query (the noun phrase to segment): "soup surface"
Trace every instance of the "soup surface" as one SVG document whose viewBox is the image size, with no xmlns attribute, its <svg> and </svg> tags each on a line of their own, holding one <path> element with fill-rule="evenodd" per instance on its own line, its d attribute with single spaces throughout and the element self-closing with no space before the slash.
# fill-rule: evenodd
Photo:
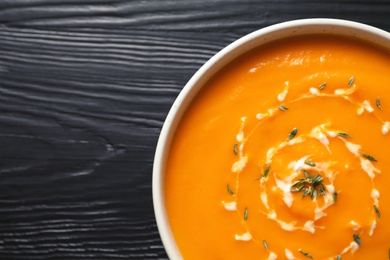
<svg viewBox="0 0 390 260">
<path fill-rule="evenodd" d="M 173 233 L 184 259 L 389 259 L 390 247 L 390 175 L 390 66 L 390 55 L 383 50 L 349 38 L 327 35 L 293 37 L 288 40 L 274 42 L 256 49 L 237 59 L 222 70 L 207 83 L 187 110 L 174 136 L 166 170 L 166 196 L 167 210 Z"/>
</svg>

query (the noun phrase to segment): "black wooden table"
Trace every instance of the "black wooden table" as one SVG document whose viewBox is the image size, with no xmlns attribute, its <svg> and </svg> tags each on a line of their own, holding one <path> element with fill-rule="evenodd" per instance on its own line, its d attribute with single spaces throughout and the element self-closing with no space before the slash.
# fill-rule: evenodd
<svg viewBox="0 0 390 260">
<path fill-rule="evenodd" d="M 0 247 L 0 259 L 167 259 L 158 233 L 153 212 L 151 189 L 153 157 L 159 133 L 171 105 L 181 89 L 199 67 L 218 51 L 243 35 L 272 24 L 289 20 L 314 17 L 342 18 L 365 23 L 390 31 L 390 2 L 386 0 L 366 1 L 258 0 L 55 0 L 0 0 Z"/>
</svg>

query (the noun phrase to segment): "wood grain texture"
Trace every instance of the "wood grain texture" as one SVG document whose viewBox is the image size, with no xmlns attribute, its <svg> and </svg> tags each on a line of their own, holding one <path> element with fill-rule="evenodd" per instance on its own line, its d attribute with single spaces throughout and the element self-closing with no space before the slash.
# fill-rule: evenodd
<svg viewBox="0 0 390 260">
<path fill-rule="evenodd" d="M 309 1 L 189 0 L 112 1 L 106 0 L 1 0 L 0 5 L 0 145 L 0 259 L 167 259 L 166 255 L 158 234 L 153 212 L 151 192 L 152 167 L 155 147 L 161 127 L 172 103 L 185 84 L 200 66 L 219 50 L 245 34 L 277 22 L 308 17 L 333 17 L 363 22 L 390 31 L 388 16 L 390 6 L 388 0 L 374 1 Z"/>
</svg>

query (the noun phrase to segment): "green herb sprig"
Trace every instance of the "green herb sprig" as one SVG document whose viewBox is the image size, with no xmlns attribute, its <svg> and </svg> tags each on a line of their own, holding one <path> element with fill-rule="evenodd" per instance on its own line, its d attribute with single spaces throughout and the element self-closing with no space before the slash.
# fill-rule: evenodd
<svg viewBox="0 0 390 260">
<path fill-rule="evenodd" d="M 303 170 L 303 172 L 305 176 L 305 178 L 300 178 L 295 182 L 292 184 L 291 189 L 292 187 L 291 192 L 303 192 L 302 198 L 309 196 L 313 199 L 317 198 L 317 196 L 321 196 L 325 194 L 326 192 L 325 186 L 324 186 L 323 182 L 323 178 L 320 174 L 311 176 L 307 171 Z"/>
</svg>

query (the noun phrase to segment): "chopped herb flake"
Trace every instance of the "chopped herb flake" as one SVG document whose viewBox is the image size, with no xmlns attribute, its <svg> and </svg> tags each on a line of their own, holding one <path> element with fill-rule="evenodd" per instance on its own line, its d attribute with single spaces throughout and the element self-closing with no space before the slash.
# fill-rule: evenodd
<svg viewBox="0 0 390 260">
<path fill-rule="evenodd" d="M 378 96 L 376 99 L 376 104 L 379 109 L 382 109 L 381 102 L 380 104 L 380 99 Z"/>
<path fill-rule="evenodd" d="M 298 251 L 300 252 L 305 256 L 312 259 L 314 258 L 308 253 L 300 249 Z"/>
<path fill-rule="evenodd" d="M 238 155 L 238 144 L 234 144 L 233 149 L 234 154 L 237 155 Z"/>
<path fill-rule="evenodd" d="M 266 240 L 263 240 L 263 245 L 266 250 L 270 249 L 269 248 L 267 243 Z"/>
<path fill-rule="evenodd" d="M 348 84 L 348 86 L 352 86 L 352 85 L 354 82 L 354 76 L 352 76 L 349 81 Z"/>
<path fill-rule="evenodd" d="M 333 200 L 334 204 L 337 202 L 338 194 L 339 193 L 335 190 L 333 194 Z"/>
<path fill-rule="evenodd" d="M 356 243 L 360 246 L 361 244 L 361 240 L 359 235 L 355 234 L 353 234 L 353 238 Z"/>
<path fill-rule="evenodd" d="M 293 128 L 293 129 L 288 136 L 288 140 L 289 140 L 293 139 L 296 135 L 298 131 L 298 129 L 297 128 Z"/>
<path fill-rule="evenodd" d="M 374 204 L 374 208 L 376 215 L 379 217 L 377 218 L 381 218 L 381 215 L 379 210 L 377 206 L 375 205 Z"/>
<path fill-rule="evenodd" d="M 319 87 L 319 90 L 322 90 L 326 87 L 327 83 L 326 82 L 322 83 Z"/>
<path fill-rule="evenodd" d="M 362 153 L 361 154 L 362 156 L 371 161 L 377 162 L 377 160 L 372 156 L 368 154 Z"/>
<path fill-rule="evenodd" d="M 268 165 L 267 166 L 264 170 L 262 176 L 262 177 L 266 178 L 269 172 L 271 165 L 270 164 Z"/>
<path fill-rule="evenodd" d="M 337 135 L 344 138 L 351 138 L 351 136 L 349 134 L 341 132 L 340 131 Z"/>
<path fill-rule="evenodd" d="M 228 183 L 227 185 L 227 190 L 230 195 L 234 195 L 234 193 L 231 189 L 230 185 Z"/>
<path fill-rule="evenodd" d="M 340 253 L 338 256 L 337 254 L 336 260 L 341 260 L 342 259 Z"/>
<path fill-rule="evenodd" d="M 277 107 L 279 108 L 277 109 L 284 111 L 288 110 L 288 108 L 282 105 L 281 105 Z"/>
<path fill-rule="evenodd" d="M 306 159 L 304 163 L 312 167 L 315 167 L 316 165 L 314 162 L 307 160 Z"/>
<path fill-rule="evenodd" d="M 247 220 L 248 218 L 248 208 L 245 208 L 244 213 L 244 220 Z"/>
</svg>

